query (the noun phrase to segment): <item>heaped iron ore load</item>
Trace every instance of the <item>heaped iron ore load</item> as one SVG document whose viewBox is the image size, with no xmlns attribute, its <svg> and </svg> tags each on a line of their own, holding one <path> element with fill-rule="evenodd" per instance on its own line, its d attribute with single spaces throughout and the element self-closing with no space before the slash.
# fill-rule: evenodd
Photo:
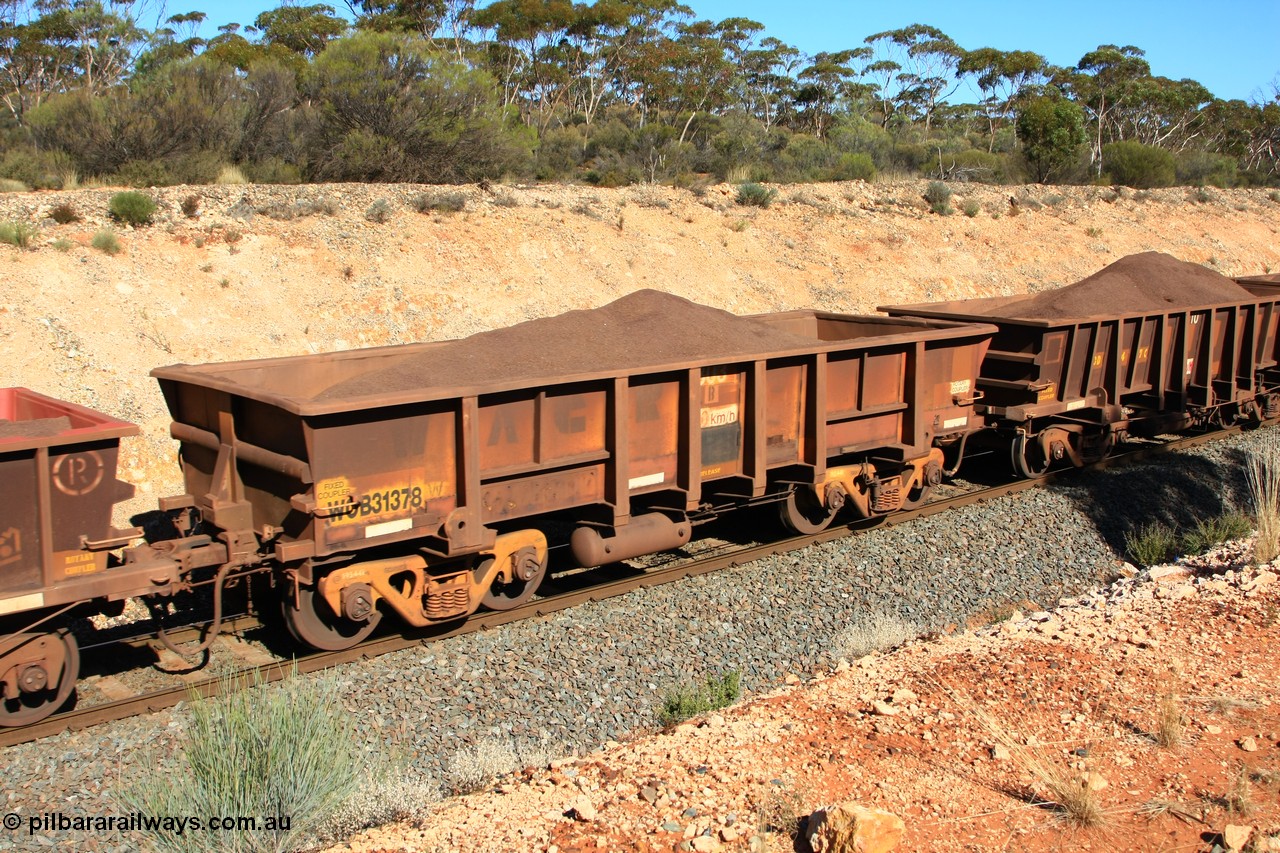
<svg viewBox="0 0 1280 853">
<path fill-rule="evenodd" d="M 922 499 L 946 467 L 943 451 L 972 428 L 973 385 L 990 326 L 802 312 L 743 318 L 654 291 L 640 291 L 597 310 L 578 311 L 456 341 L 262 361 L 157 369 L 181 450 L 190 503 L 208 523 L 268 552 L 291 580 L 286 619 L 299 640 L 324 648 L 347 646 L 372 629 L 383 606 L 417 626 L 465 617 L 480 607 L 507 609 L 530 599 L 547 570 L 551 519 L 570 527 L 569 546 L 579 565 L 594 566 L 685 544 L 695 523 L 714 516 L 720 507 L 773 499 L 794 530 L 820 530 L 846 502 L 864 515 L 887 513 Z"/>
<path fill-rule="evenodd" d="M 973 442 L 1001 444 L 1023 476 L 1039 476 L 1056 461 L 1084 464 L 1130 434 L 1280 416 L 1276 281 L 1225 278 L 1201 267 L 1151 253 L 1124 259 L 1076 285 L 1031 296 L 895 307 L 874 318 L 807 310 L 742 318 L 655 291 L 639 291 L 609 304 L 453 341 L 154 370 L 173 418 L 186 492 L 158 502 L 172 529 L 149 540 L 110 527 L 111 507 L 132 492 L 115 478 L 118 439 L 138 432 L 132 425 L 21 389 L 0 390 L 0 631 L 0 726 L 32 724 L 65 703 L 78 677 L 78 652 L 68 620 L 118 610 L 129 597 L 159 608 L 199 584 L 211 589 L 213 615 L 206 645 L 219 633 L 224 589 L 257 575 L 254 600 L 273 599 L 298 641 L 321 649 L 347 648 L 370 634 L 385 613 L 416 627 L 457 621 L 481 608 L 510 609 L 530 599 L 550 570 L 597 566 L 686 544 L 696 526 L 733 509 L 764 505 L 795 533 L 820 532 L 841 512 L 870 518 L 917 505 L 958 465 Z"/>
<path fill-rule="evenodd" d="M 1029 296 L 991 298 L 883 308 L 889 315 L 989 322 L 999 327 L 982 365 L 977 386 L 984 396 L 978 408 L 990 428 L 1009 440 L 1012 465 L 1024 476 L 1039 476 L 1059 461 L 1080 465 L 1100 459 L 1128 434 L 1149 435 L 1190 427 L 1280 416 L 1280 373 L 1277 369 L 1278 288 L 1263 282 L 1237 282 L 1204 267 L 1152 252 L 1123 258 L 1079 283 Z"/>
</svg>

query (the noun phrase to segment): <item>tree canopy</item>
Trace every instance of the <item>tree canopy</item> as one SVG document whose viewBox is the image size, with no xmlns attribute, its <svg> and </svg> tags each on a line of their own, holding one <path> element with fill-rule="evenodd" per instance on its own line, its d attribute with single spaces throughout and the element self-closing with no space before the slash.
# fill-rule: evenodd
<svg viewBox="0 0 1280 853">
<path fill-rule="evenodd" d="M 861 43 L 810 55 L 766 33 L 763 24 L 743 17 L 706 21 L 677 0 L 349 0 L 350 21 L 332 5 L 286 3 L 203 39 L 204 12 L 185 9 L 144 27 L 141 0 L 0 0 L 0 176 L 51 187 L 71 174 L 156 182 L 195 181 L 233 163 L 257 180 L 466 180 L 503 174 L 615 184 L 641 180 L 687 182 L 706 174 L 721 179 L 821 180 L 886 171 L 983 180 L 1110 181 L 1132 173 L 1132 162 L 1159 163 L 1143 180 L 1280 184 L 1280 79 L 1255 102 L 1219 100 L 1198 81 L 1159 76 L 1139 46 L 1102 44 L 1069 67 L 1054 67 L 1035 51 L 962 46 L 936 27 L 920 23 L 867 36 Z"/>
</svg>

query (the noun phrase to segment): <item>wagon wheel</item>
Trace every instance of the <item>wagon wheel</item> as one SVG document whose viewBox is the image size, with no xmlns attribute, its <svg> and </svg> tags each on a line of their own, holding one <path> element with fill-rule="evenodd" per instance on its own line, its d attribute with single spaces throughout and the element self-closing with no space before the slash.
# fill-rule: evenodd
<svg viewBox="0 0 1280 853">
<path fill-rule="evenodd" d="M 802 535 L 811 535 L 820 532 L 828 527 L 836 514 L 818 501 L 815 495 L 808 489 L 793 488 L 788 491 L 785 499 L 777 503 L 779 518 L 782 524 L 788 531 Z"/>
<path fill-rule="evenodd" d="M 904 511 L 915 509 L 926 502 L 934 489 L 932 484 L 922 482 L 908 491 L 907 495 L 904 498 L 901 508 Z"/>
<path fill-rule="evenodd" d="M 933 492 L 934 487 L 941 483 L 943 474 L 942 466 L 931 460 L 925 466 L 920 475 L 915 478 L 916 482 L 904 497 L 901 509 L 905 511 L 914 509 L 925 503 Z"/>
<path fill-rule="evenodd" d="M 0 727 L 9 727 L 29 725 L 40 721 L 62 707 L 69 699 L 75 687 L 79 669 L 79 658 L 78 645 L 73 635 L 65 628 L 48 634 L 28 634 L 29 642 L 48 641 L 61 644 L 65 660 L 61 674 L 56 684 L 47 684 L 48 674 L 41 666 L 29 666 L 18 675 L 20 694 L 14 699 L 0 699 Z"/>
<path fill-rule="evenodd" d="M 513 555 L 512 559 L 516 567 L 516 578 L 504 582 L 499 578 L 494 580 L 489 589 L 483 596 L 481 603 L 488 609 L 497 611 L 510 610 L 531 600 L 547 573 L 548 558 L 539 560 L 532 548 L 525 548 Z M 486 574 L 492 562 L 492 558 L 488 558 L 476 569 L 475 576 L 481 576 Z"/>
<path fill-rule="evenodd" d="M 367 638 L 379 624 L 382 614 L 375 607 L 368 618 L 362 621 L 356 621 L 334 613 L 328 603 L 314 586 L 298 586 L 296 603 L 287 593 L 282 597 L 282 611 L 287 629 L 295 639 L 314 648 L 329 651 L 339 651 L 352 647 Z"/>
<path fill-rule="evenodd" d="M 1044 458 L 1044 454 L 1039 442 L 1023 433 L 1018 433 L 1011 443 L 1011 459 L 1014 471 L 1020 476 L 1026 479 L 1038 479 L 1044 477 L 1048 472 L 1050 466 L 1048 461 Z"/>
</svg>

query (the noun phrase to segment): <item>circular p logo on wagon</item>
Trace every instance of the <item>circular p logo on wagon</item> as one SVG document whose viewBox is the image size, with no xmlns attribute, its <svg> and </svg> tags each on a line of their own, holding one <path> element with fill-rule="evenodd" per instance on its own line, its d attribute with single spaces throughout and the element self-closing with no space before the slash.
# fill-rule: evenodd
<svg viewBox="0 0 1280 853">
<path fill-rule="evenodd" d="M 70 454 L 55 459 L 52 468 L 52 477 L 55 487 L 62 493 L 73 496 L 84 495 L 94 490 L 101 482 L 104 476 L 105 467 L 101 455 L 94 450 L 80 453 Z"/>
</svg>

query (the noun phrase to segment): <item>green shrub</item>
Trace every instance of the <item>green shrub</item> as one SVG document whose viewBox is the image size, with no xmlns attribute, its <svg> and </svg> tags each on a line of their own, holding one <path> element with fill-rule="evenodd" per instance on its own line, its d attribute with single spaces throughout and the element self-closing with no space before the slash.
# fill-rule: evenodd
<svg viewBox="0 0 1280 853">
<path fill-rule="evenodd" d="M 1173 185 L 1176 177 L 1175 162 L 1172 154 L 1166 150 L 1131 141 L 1108 143 L 1103 146 L 1103 161 L 1114 182 L 1126 186 L 1143 189 Z"/>
<path fill-rule="evenodd" d="M 150 224 L 157 207 L 153 199 L 149 196 L 143 193 L 133 191 L 119 192 L 112 196 L 109 203 L 109 211 L 112 218 L 129 225 L 138 226 Z"/>
<path fill-rule="evenodd" d="M 1237 159 L 1228 156 L 1202 151 L 1189 151 L 1178 154 L 1175 164 L 1175 172 L 1178 183 L 1196 186 L 1210 185 L 1221 188 L 1229 188 L 1235 186 L 1237 179 Z"/>
<path fill-rule="evenodd" d="M 739 185 L 736 200 L 739 205 L 768 208 L 777 195 L 777 191 L 754 182 L 749 182 Z"/>
<path fill-rule="evenodd" d="M 36 230 L 31 224 L 20 222 L 5 222 L 0 224 L 0 242 L 20 248 L 29 248 Z"/>
<path fill-rule="evenodd" d="M 29 191 L 29 187 L 23 181 L 7 178 L 0 178 L 0 192 L 25 192 Z"/>
<path fill-rule="evenodd" d="M 873 159 L 870 154 L 857 152 L 849 152 L 840 155 L 832 172 L 831 179 L 838 181 L 850 181 L 857 180 L 869 182 L 875 178 L 877 171 Z"/>
<path fill-rule="evenodd" d="M 298 849 L 357 791 L 368 773 L 351 716 L 342 708 L 336 680 L 294 677 L 279 685 L 256 685 L 251 688 L 232 677 L 227 678 L 225 696 L 212 701 L 193 697 L 179 767 L 177 760 L 158 761 L 155 768 L 121 792 L 127 806 L 150 815 L 255 816 L 259 822 L 275 818 L 276 828 L 212 833 L 153 830 L 146 833 L 153 848 L 164 853 L 213 850 L 241 853 Z"/>
<path fill-rule="evenodd" d="M 75 246 L 74 242 L 64 237 L 59 237 L 53 241 L 52 246 L 55 250 L 65 253 Z"/>
<path fill-rule="evenodd" d="M 118 238 L 114 231 L 109 228 L 104 228 L 95 233 L 91 241 L 92 247 L 101 251 L 109 255 L 116 255 L 122 251 L 122 247 Z"/>
<path fill-rule="evenodd" d="M 741 675 L 739 671 L 733 670 L 717 676 L 708 675 L 702 684 L 682 685 L 664 695 L 658 715 L 659 724 L 669 726 L 698 715 L 727 707 L 737 700 L 741 694 Z"/>
<path fill-rule="evenodd" d="M 180 205 L 182 211 L 185 216 L 189 218 L 195 218 L 198 213 L 201 201 L 200 196 L 192 194 L 183 198 Z"/>
<path fill-rule="evenodd" d="M 442 213 L 451 213 L 460 212 L 466 208 L 467 198 L 465 193 L 458 191 L 450 192 L 434 192 L 417 194 L 410 201 L 410 205 L 419 213 L 437 212 Z"/>
<path fill-rule="evenodd" d="M 1197 521 L 1195 527 L 1183 534 L 1181 543 L 1183 553 L 1191 555 L 1201 554 L 1222 543 L 1248 536 L 1252 530 L 1252 525 L 1248 518 L 1239 513 L 1227 513 L 1216 517 Z"/>
<path fill-rule="evenodd" d="M 246 177 L 254 183 L 263 184 L 296 185 L 302 183 L 302 173 L 297 165 L 276 157 L 272 157 L 250 164 L 246 164 L 243 168 Z"/>
<path fill-rule="evenodd" d="M 1136 531 L 1126 532 L 1125 537 L 1126 550 L 1131 559 L 1141 565 L 1149 567 L 1169 562 L 1176 556 L 1179 544 L 1179 537 L 1176 531 L 1167 525 L 1158 522 L 1143 526 Z"/>
<path fill-rule="evenodd" d="M 971 149 L 952 154 L 943 154 L 943 163 L 947 168 L 947 176 L 956 180 L 993 184 L 1016 182 L 1021 177 L 1020 172 L 1010 155 L 974 149 Z"/>
<path fill-rule="evenodd" d="M 136 187 L 158 187 L 169 186 L 182 182 L 171 173 L 164 161 L 148 159 L 144 160 L 130 160 L 120 165 L 109 177 L 109 183 L 119 184 Z"/>
<path fill-rule="evenodd" d="M 1268 197 L 1272 202 L 1280 203 L 1280 191 L 1274 190 L 1268 193 Z"/>
<path fill-rule="evenodd" d="M 973 200 L 967 200 L 963 207 L 963 212 L 966 217 L 972 218 L 977 216 L 981 209 L 979 203 Z"/>
<path fill-rule="evenodd" d="M 57 205 L 51 211 L 50 216 L 57 224 L 68 224 L 81 221 L 81 219 L 71 204 L 63 202 Z"/>
<path fill-rule="evenodd" d="M 950 205 L 950 200 L 952 196 L 952 190 L 944 183 L 940 181 L 931 181 L 927 186 L 924 196 L 925 201 L 929 203 L 931 211 L 940 215 L 950 215 L 953 211 Z"/>
<path fill-rule="evenodd" d="M 372 222 L 380 224 L 387 222 L 393 214 L 393 209 L 389 201 L 385 199 L 378 199 L 371 204 L 365 211 L 365 218 Z"/>
</svg>

